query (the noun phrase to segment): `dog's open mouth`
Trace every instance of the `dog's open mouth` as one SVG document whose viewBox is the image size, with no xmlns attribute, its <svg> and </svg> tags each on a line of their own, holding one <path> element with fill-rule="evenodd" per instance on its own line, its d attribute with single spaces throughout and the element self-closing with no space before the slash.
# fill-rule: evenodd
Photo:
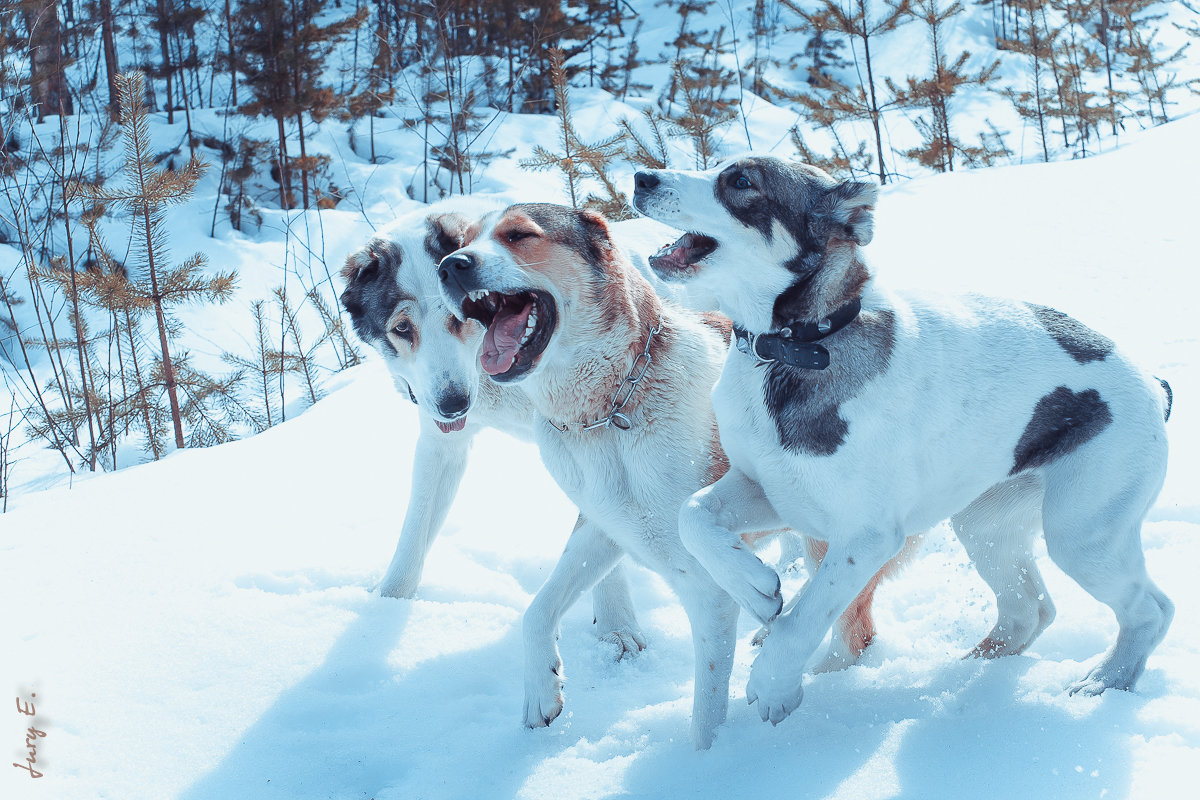
<svg viewBox="0 0 1200 800">
<path fill-rule="evenodd" d="M 510 294 L 481 290 L 470 293 L 462 304 L 462 316 L 480 321 L 487 329 L 480 352 L 481 367 L 492 379 L 503 382 L 520 377 L 532 368 L 548 344 L 556 326 L 557 314 L 553 298 L 543 292 L 523 290 Z"/>
<path fill-rule="evenodd" d="M 444 422 L 435 418 L 434 422 L 443 433 L 448 433 L 462 430 L 465 426 L 467 419 L 465 415 L 451 422 Z"/>
<path fill-rule="evenodd" d="M 673 243 L 665 246 L 648 259 L 652 268 L 663 277 L 675 277 L 684 276 L 696 271 L 698 262 L 718 249 L 718 242 L 711 237 L 699 233 L 687 232 Z"/>
</svg>

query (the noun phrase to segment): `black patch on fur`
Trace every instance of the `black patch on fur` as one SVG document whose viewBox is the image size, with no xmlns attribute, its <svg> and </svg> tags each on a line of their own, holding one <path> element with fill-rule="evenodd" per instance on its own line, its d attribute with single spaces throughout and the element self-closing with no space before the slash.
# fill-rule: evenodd
<svg viewBox="0 0 1200 800">
<path fill-rule="evenodd" d="M 395 350 L 386 334 L 386 325 L 399 302 L 416 300 L 401 291 L 396 280 L 403 253 L 399 248 L 377 239 L 368 246 L 369 262 L 349 276 L 347 286 L 340 298 L 342 305 L 349 314 L 356 333 L 364 341 L 370 343 L 377 342 Z"/>
<path fill-rule="evenodd" d="M 860 218 L 846 208 L 865 192 L 876 192 L 873 186 L 851 182 L 840 183 L 814 168 L 769 157 L 747 157 L 732 163 L 719 174 L 713 185 L 714 196 L 726 211 L 741 223 L 756 230 L 770 242 L 776 222 L 797 242 L 798 252 L 781 265 L 796 276 L 795 281 L 775 299 L 773 310 L 773 327 L 781 327 L 796 320 L 809 319 L 819 305 L 814 278 L 824 265 L 830 241 L 834 239 L 864 242 L 850 222 Z M 739 188 L 736 184 L 741 177 L 751 182 L 750 188 Z"/>
<path fill-rule="evenodd" d="M 768 241 L 772 240 L 774 223 L 778 221 L 800 246 L 800 254 L 786 263 L 788 269 L 802 275 L 812 271 L 805 263 L 812 254 L 819 258 L 828 237 L 818 236 L 806 211 L 817 204 L 820 195 L 836 185 L 829 179 L 778 159 L 749 157 L 736 161 L 719 174 L 713 188 L 716 199 L 737 220 L 761 233 Z M 737 189 L 733 181 L 743 176 L 751 180 L 754 189 Z"/>
<path fill-rule="evenodd" d="M 1063 349 L 1076 361 L 1081 364 L 1104 359 L 1114 350 L 1115 346 L 1111 340 L 1089 328 L 1073 318 L 1055 309 L 1031 303 L 1026 303 L 1037 320 Z"/>
<path fill-rule="evenodd" d="M 1039 400 L 1035 407 L 1031 418 L 1014 451 L 1014 465 L 1009 475 L 1045 465 L 1072 452 L 1099 434 L 1112 420 L 1111 410 L 1095 388 L 1076 392 L 1065 386 L 1061 386 Z"/>
<path fill-rule="evenodd" d="M 790 452 L 821 456 L 833 455 L 843 443 L 849 431 L 848 423 L 840 414 L 840 406 L 857 395 L 866 383 L 887 370 L 895 341 L 895 318 L 891 311 L 864 312 L 845 328 L 821 342 L 830 351 L 830 365 L 825 370 L 817 371 L 791 367 L 777 362 L 766 365 L 763 381 L 764 403 L 777 429 L 780 445 Z"/>
<path fill-rule="evenodd" d="M 468 220 L 454 213 L 445 215 L 431 216 L 426 222 L 428 232 L 424 242 L 425 250 L 432 258 L 436 265 L 446 256 L 462 247 L 464 242 L 464 232 Z M 451 227 L 446 226 L 448 221 Z"/>
<path fill-rule="evenodd" d="M 1160 384 L 1164 391 L 1166 399 L 1166 407 L 1164 413 L 1164 422 L 1169 421 L 1173 404 L 1173 392 L 1168 382 L 1164 379 L 1155 377 L 1155 378 Z"/>
</svg>

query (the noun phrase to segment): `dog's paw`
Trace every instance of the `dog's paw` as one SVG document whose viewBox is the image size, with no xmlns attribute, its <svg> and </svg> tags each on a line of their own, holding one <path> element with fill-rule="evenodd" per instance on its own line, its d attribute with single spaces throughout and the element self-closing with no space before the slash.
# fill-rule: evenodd
<svg viewBox="0 0 1200 800">
<path fill-rule="evenodd" d="M 647 647 L 647 641 L 641 631 L 634 629 L 620 629 L 610 631 L 598 636 L 599 641 L 610 653 L 613 661 L 617 662 L 635 657 Z"/>
<path fill-rule="evenodd" d="M 544 673 L 539 676 L 527 675 L 526 680 L 524 711 L 524 723 L 526 727 L 533 728 L 547 727 L 558 717 L 564 707 L 562 664 L 560 659 L 556 664 L 548 667 Z"/>
<path fill-rule="evenodd" d="M 1098 696 L 1108 689 L 1128 690 L 1133 682 L 1132 670 L 1119 668 L 1107 663 L 1102 663 L 1087 674 L 1084 678 L 1071 684 L 1068 688 L 1069 695 L 1082 694 L 1086 696 Z"/>
<path fill-rule="evenodd" d="M 776 675 L 760 664 L 761 656 L 752 668 L 746 691 L 747 702 L 752 705 L 757 703 L 760 716 L 763 721 L 778 725 L 800 705 L 803 697 L 802 678 L 789 678 L 783 675 Z"/>
<path fill-rule="evenodd" d="M 745 610 L 756 618 L 761 624 L 766 625 L 779 615 L 783 605 L 780 579 L 777 573 L 748 550 L 739 545 L 731 547 L 729 560 L 710 572 L 714 580 Z"/>
</svg>

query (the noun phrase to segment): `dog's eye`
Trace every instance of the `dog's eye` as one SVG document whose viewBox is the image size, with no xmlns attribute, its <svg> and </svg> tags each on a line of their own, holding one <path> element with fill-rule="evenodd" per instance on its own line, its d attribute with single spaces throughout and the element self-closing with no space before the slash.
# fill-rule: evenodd
<svg viewBox="0 0 1200 800">
<path fill-rule="evenodd" d="M 391 332 L 402 339 L 411 340 L 413 336 L 413 329 L 411 323 L 407 320 L 402 320 L 392 327 Z"/>
<path fill-rule="evenodd" d="M 508 243 L 515 243 L 522 240 L 536 236 L 536 234 L 530 231 L 520 230 L 513 230 L 504 235 Z"/>
<path fill-rule="evenodd" d="M 734 188 L 744 190 L 753 188 L 752 182 L 744 175 L 738 175 L 733 181 Z"/>
</svg>

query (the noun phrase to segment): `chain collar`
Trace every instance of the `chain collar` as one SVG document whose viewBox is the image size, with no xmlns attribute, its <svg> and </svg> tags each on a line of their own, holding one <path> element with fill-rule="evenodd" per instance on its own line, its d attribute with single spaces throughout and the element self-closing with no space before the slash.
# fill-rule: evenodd
<svg viewBox="0 0 1200 800">
<path fill-rule="evenodd" d="M 584 432 L 613 426 L 621 430 L 629 430 L 632 426 L 632 421 L 621 410 L 629 401 L 641 380 L 645 377 L 652 360 L 650 351 L 653 338 L 662 332 L 664 326 L 661 319 L 658 324 L 650 329 L 643 352 L 636 357 L 629 373 L 615 391 L 611 399 L 611 408 L 607 415 L 593 422 L 570 422 L 558 423 L 547 418 L 547 423 L 553 428 L 561 433 Z"/>
</svg>

